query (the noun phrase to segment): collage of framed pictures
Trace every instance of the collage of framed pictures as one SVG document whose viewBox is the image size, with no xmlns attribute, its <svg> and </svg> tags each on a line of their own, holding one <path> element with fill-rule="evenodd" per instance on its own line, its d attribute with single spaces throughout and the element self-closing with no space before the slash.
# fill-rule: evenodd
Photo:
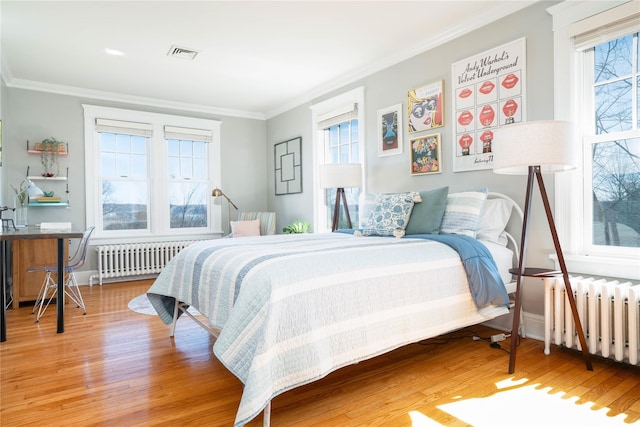
<svg viewBox="0 0 640 427">
<path fill-rule="evenodd" d="M 491 169 L 493 165 L 493 139 L 495 129 L 526 120 L 526 96 L 525 92 L 526 72 L 526 38 L 521 38 L 453 63 L 452 68 L 452 139 L 450 143 L 453 160 L 453 171 L 458 172 Z M 444 80 L 438 80 L 407 91 L 407 130 L 409 134 L 410 166 L 410 175 L 422 175 L 442 172 L 442 135 L 433 131 L 444 126 Z M 402 104 L 398 104 L 378 110 L 378 157 L 403 154 Z"/>
<path fill-rule="evenodd" d="M 411 90 L 407 94 L 407 129 L 410 134 L 416 134 L 428 131 L 444 126 L 443 79 Z M 409 140 L 410 158 L 410 175 L 421 175 L 441 172 L 441 133 L 430 133 L 425 135 L 415 135 Z M 378 110 L 377 133 L 378 157 L 389 156 L 403 153 L 403 135 L 402 104 L 398 104 Z"/>
</svg>

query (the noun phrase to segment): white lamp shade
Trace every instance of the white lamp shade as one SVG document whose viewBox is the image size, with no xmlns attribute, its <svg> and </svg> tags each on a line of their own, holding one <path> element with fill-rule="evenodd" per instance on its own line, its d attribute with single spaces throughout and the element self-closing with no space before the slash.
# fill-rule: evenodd
<svg viewBox="0 0 640 427">
<path fill-rule="evenodd" d="M 324 164 L 319 166 L 319 173 L 320 187 L 324 189 L 335 188 L 341 188 L 360 187 L 362 180 L 362 166 L 358 163 L 341 163 L 337 164 Z"/>
<path fill-rule="evenodd" d="M 573 126 L 570 122 L 548 120 L 550 121 L 541 121 L 525 122 L 504 126 L 494 132 L 493 149 L 493 172 L 500 174 L 528 174 L 528 166 L 539 166 L 542 173 L 551 173 L 568 170 L 575 168 L 578 148 L 575 143 L 575 135 Z"/>
<path fill-rule="evenodd" d="M 40 197 L 44 196 L 44 192 L 36 185 L 30 180 L 26 179 L 22 182 L 26 184 L 26 188 L 25 189 L 27 192 L 30 200 L 34 200 Z"/>
</svg>

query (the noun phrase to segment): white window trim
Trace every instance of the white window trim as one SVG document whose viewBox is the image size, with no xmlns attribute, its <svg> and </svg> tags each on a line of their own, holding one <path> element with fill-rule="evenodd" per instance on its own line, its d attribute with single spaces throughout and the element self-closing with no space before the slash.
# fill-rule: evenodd
<svg viewBox="0 0 640 427">
<path fill-rule="evenodd" d="M 321 121 L 327 118 L 327 114 L 343 111 L 345 106 L 352 106 L 357 102 L 358 110 L 359 154 L 363 172 L 363 181 L 360 194 L 366 194 L 366 189 L 365 144 L 365 110 L 364 106 L 365 96 L 365 87 L 361 86 L 357 88 L 332 98 L 315 104 L 311 106 L 312 114 L 313 152 L 313 173 L 314 193 L 313 200 L 314 222 L 313 229 L 317 232 L 329 232 L 330 228 L 326 225 L 324 208 L 326 208 L 324 195 L 324 191 L 319 188 L 319 174 L 318 176 L 319 165 L 323 162 L 325 149 L 324 145 L 323 132 L 319 130 L 317 124 Z"/>
<path fill-rule="evenodd" d="M 95 128 L 96 118 L 148 123 L 153 126 L 153 139 L 164 141 L 164 126 L 168 124 L 172 126 L 208 130 L 212 131 L 212 141 L 208 145 L 209 183 L 207 190 L 210 194 L 214 188 L 220 186 L 221 177 L 220 136 L 221 121 L 195 118 L 165 114 L 83 104 L 84 114 L 85 148 L 85 171 L 96 170 L 99 163 L 98 140 L 99 136 Z M 130 230 L 124 235 L 101 234 L 96 228 L 96 232 L 92 238 L 92 244 L 127 243 L 139 242 L 143 238 L 146 242 L 212 237 L 223 234 L 221 216 L 221 205 L 213 202 L 213 198 L 208 198 L 209 226 L 203 234 L 203 228 L 172 230 L 168 228 L 162 229 L 159 224 L 166 218 L 151 217 L 150 231 L 142 230 L 138 232 Z M 96 205 L 98 196 L 101 192 L 99 181 L 94 174 L 87 172 L 87 184 L 85 194 L 86 219 L 87 227 L 94 225 L 99 221 Z M 153 196 L 157 205 L 168 204 L 168 194 L 157 189 Z M 153 165 L 162 173 L 166 173 L 166 163 L 162 165 Z M 163 144 L 152 143 L 150 149 L 153 150 Z"/>
<path fill-rule="evenodd" d="M 617 257 L 599 254 L 587 254 L 585 250 L 584 231 L 585 227 L 581 210 L 583 209 L 583 168 L 580 164 L 577 169 L 570 172 L 554 174 L 555 192 L 555 215 L 559 237 L 562 243 L 564 256 L 568 270 L 575 273 L 640 280 L 639 256 Z M 581 74 L 583 69 L 583 53 L 576 50 L 571 36 L 571 26 L 577 22 L 629 2 L 627 1 L 596 2 L 588 1 L 566 1 L 546 9 L 553 17 L 554 45 L 554 110 L 556 119 L 570 121 L 582 128 L 584 115 L 582 110 L 584 103 L 582 97 L 583 90 Z M 550 258 L 557 261 L 556 255 L 552 254 Z M 582 146 L 575 149 L 582 150 Z"/>
</svg>

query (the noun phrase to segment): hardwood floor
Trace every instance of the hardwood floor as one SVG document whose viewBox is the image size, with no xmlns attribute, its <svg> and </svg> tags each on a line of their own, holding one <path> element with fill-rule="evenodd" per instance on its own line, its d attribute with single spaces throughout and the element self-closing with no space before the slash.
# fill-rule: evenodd
<svg viewBox="0 0 640 427">
<path fill-rule="evenodd" d="M 81 287 L 87 306 L 87 315 L 69 304 L 66 309 L 66 330 L 64 334 L 55 334 L 55 308 L 51 306 L 37 325 L 29 307 L 7 311 L 8 341 L 0 345 L 1 380 L 0 421 L 1 426 L 191 426 L 232 426 L 242 389 L 241 383 L 220 364 L 212 353 L 213 338 L 189 319 L 180 319 L 174 340 L 168 337 L 169 329 L 157 317 L 135 313 L 126 308 L 128 301 L 147 291 L 150 281 Z M 273 399 L 272 426 L 372 426 L 561 425 L 627 425 L 640 422 L 640 368 L 596 358 L 593 372 L 586 371 L 579 353 L 554 347 L 550 356 L 543 355 L 543 343 L 529 339 L 521 340 L 515 375 L 507 375 L 508 355 L 504 350 L 490 348 L 487 341 L 472 341 L 472 331 L 486 337 L 496 332 L 479 325 L 421 343 L 410 345 L 367 361 L 338 370 L 320 381 L 294 389 Z M 261 415 L 249 425 L 257 427 L 263 422 Z M 507 340 L 501 343 L 504 349 L 510 348 Z"/>
</svg>

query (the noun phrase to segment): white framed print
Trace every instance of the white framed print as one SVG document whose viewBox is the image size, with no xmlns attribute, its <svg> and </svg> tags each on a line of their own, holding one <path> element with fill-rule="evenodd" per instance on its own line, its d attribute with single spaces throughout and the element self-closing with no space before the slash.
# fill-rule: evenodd
<svg viewBox="0 0 640 427">
<path fill-rule="evenodd" d="M 521 38 L 511 42 L 465 59 L 452 64 L 453 131 L 454 139 L 452 152 L 454 172 L 491 169 L 493 162 L 493 133 L 497 128 L 526 120 L 525 108 L 526 58 L 526 38 Z"/>
<path fill-rule="evenodd" d="M 402 111 L 402 104 L 398 104 L 378 110 L 377 132 L 378 157 L 394 155 L 402 153 L 403 138 Z"/>
</svg>

